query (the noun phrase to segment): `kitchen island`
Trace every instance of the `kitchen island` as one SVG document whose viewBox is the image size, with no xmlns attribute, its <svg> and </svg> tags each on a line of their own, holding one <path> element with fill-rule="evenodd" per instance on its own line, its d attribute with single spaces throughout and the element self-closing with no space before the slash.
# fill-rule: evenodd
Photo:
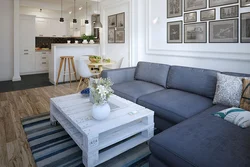
<svg viewBox="0 0 250 167">
<path fill-rule="evenodd" d="M 77 72 L 78 67 L 78 63 L 80 59 L 81 58 L 85 58 L 83 57 L 84 55 L 86 60 L 88 59 L 88 55 L 100 55 L 100 45 L 98 44 L 52 44 L 51 51 L 51 55 L 49 58 L 49 79 L 51 83 L 55 85 L 57 77 L 60 64 L 60 57 L 63 56 L 74 56 L 76 70 Z M 65 81 L 69 81 L 68 67 L 68 63 L 66 63 L 66 74 Z M 62 68 L 61 75 L 59 81 L 59 83 L 63 81 L 64 68 L 63 70 Z M 79 76 L 77 73 L 78 78 L 79 80 Z"/>
</svg>

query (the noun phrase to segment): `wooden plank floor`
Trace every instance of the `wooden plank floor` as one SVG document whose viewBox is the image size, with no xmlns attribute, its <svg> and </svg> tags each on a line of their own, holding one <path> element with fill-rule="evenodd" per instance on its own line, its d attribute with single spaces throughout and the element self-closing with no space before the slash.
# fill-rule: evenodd
<svg viewBox="0 0 250 167">
<path fill-rule="evenodd" d="M 21 119 L 24 118 L 37 115 L 44 113 L 48 113 L 50 104 L 50 98 L 60 96 L 76 93 L 77 83 L 72 83 L 71 88 L 69 84 L 65 84 L 56 86 L 51 86 L 31 89 L 25 90 L 2 93 L 0 93 L 0 167 L 31 167 L 36 166 L 30 149 L 27 141 L 26 136 L 21 124 Z"/>
</svg>

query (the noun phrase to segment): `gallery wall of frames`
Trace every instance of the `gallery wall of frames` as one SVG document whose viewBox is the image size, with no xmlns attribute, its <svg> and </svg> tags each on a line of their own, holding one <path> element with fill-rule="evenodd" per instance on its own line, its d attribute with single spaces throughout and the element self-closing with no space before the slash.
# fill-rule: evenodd
<svg viewBox="0 0 250 167">
<path fill-rule="evenodd" d="M 250 8 L 250 0 L 167 0 L 167 43 L 187 43 L 250 43 L 250 12 L 240 12 L 240 8 Z M 173 18 L 179 18 L 179 20 L 169 21 Z M 197 19 L 197 14 L 199 14 L 199 19 Z M 215 15 L 219 13 L 220 17 Z"/>
</svg>

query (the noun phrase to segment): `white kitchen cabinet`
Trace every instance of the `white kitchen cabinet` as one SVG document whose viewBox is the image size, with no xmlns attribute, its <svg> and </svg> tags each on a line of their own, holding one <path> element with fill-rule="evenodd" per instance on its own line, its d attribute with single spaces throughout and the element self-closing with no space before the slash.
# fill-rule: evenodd
<svg viewBox="0 0 250 167">
<path fill-rule="evenodd" d="M 33 16 L 21 15 L 20 18 L 20 43 L 20 73 L 23 74 L 31 73 L 35 71 L 35 16 Z"/>
<path fill-rule="evenodd" d="M 60 23 L 59 20 L 53 19 L 40 18 L 36 18 L 36 36 L 45 37 L 66 37 L 68 36 L 67 29 L 67 21 L 63 22 L 65 23 Z"/>
<path fill-rule="evenodd" d="M 36 72 L 48 72 L 49 66 L 49 56 L 51 56 L 51 52 L 45 51 L 41 51 L 43 52 L 36 52 L 36 58 L 35 56 L 36 62 Z"/>
</svg>

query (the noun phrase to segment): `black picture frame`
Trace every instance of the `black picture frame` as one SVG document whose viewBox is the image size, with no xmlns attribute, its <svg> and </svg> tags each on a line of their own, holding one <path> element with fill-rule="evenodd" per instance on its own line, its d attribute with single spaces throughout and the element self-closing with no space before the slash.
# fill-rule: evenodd
<svg viewBox="0 0 250 167">
<path fill-rule="evenodd" d="M 244 12 L 246 13 L 241 13 L 240 16 L 240 24 L 241 22 L 240 26 L 241 30 L 240 31 L 240 42 L 243 43 L 250 43 L 250 36 L 248 40 L 247 38 L 246 41 L 243 41 L 243 27 L 244 29 L 243 22 L 243 18 L 242 20 L 243 15 L 248 14 L 250 15 L 250 12 Z M 249 27 L 249 32 L 248 32 L 250 35 L 250 29 Z M 249 19 L 250 21 L 250 17 L 249 15 Z"/>
<path fill-rule="evenodd" d="M 197 12 L 196 11 L 194 12 L 184 13 L 184 23 L 188 23 L 197 22 Z M 195 19 L 190 21 L 186 21 L 186 15 L 190 15 L 191 14 L 195 14 Z"/>
<path fill-rule="evenodd" d="M 175 21 L 171 22 L 168 22 L 167 25 L 167 43 L 172 44 L 182 43 L 183 41 L 183 21 Z M 180 35 L 180 40 L 178 43 L 177 41 L 173 42 L 172 43 L 169 39 L 170 32 L 169 34 L 169 25 L 174 23 L 179 23 L 180 27 L 180 31 L 179 29 Z"/>
<path fill-rule="evenodd" d="M 207 43 L 207 22 L 197 22 L 199 23 L 194 23 L 184 24 L 184 43 Z M 203 42 L 187 42 L 186 39 L 186 34 L 187 36 L 186 31 L 186 26 L 195 25 L 196 24 L 204 24 L 205 29 L 204 33 L 206 34 L 202 35 L 205 37 L 205 41 Z"/>
<path fill-rule="evenodd" d="M 115 28 L 108 28 L 108 43 L 111 44 L 115 43 Z M 114 34 L 110 34 L 111 30 L 113 33 Z M 109 37 L 113 37 L 113 39 L 111 38 Z"/>
<path fill-rule="evenodd" d="M 237 18 L 235 19 L 230 19 L 222 20 L 210 21 L 209 24 L 209 43 L 239 43 L 239 19 Z M 236 32 L 237 37 L 235 42 L 227 42 L 223 41 L 219 42 L 220 41 L 214 42 L 212 42 L 211 39 L 211 34 L 212 28 L 211 27 L 212 23 L 221 22 L 226 22 L 227 21 L 236 21 L 236 25 L 235 23 L 237 29 Z"/>
<path fill-rule="evenodd" d="M 250 7 L 250 3 L 247 5 L 243 5 L 243 0 L 240 0 L 240 7 L 242 8 L 246 7 Z"/>
<path fill-rule="evenodd" d="M 186 2 L 189 3 L 186 1 L 191 1 L 189 0 L 184 0 L 184 12 L 188 12 L 198 10 L 206 9 L 207 7 L 207 0 L 203 0 L 205 1 L 205 6 L 203 7 L 194 8 L 190 9 L 186 9 Z"/>
<path fill-rule="evenodd" d="M 115 28 L 117 25 L 117 15 L 115 14 L 116 15 L 112 15 L 108 16 L 108 28 Z M 111 25 L 110 20 L 112 18 L 114 18 L 115 22 L 114 25 Z"/>
<path fill-rule="evenodd" d="M 230 6 L 222 7 L 220 9 L 220 19 L 224 19 L 233 18 L 239 17 L 239 5 L 234 5 Z M 222 15 L 222 10 L 227 8 L 231 8 L 234 7 L 238 10 L 237 11 L 235 16 L 223 17 L 222 18 L 223 13 Z"/>
<path fill-rule="evenodd" d="M 200 21 L 207 21 L 216 20 L 216 10 L 214 7 L 213 9 L 203 10 L 200 11 Z M 208 11 L 213 11 L 214 13 L 214 17 L 211 19 L 202 19 L 202 17 L 201 17 L 203 12 L 207 12 Z"/>
<path fill-rule="evenodd" d="M 116 14 L 116 24 L 117 28 L 125 28 L 125 23 L 126 25 L 125 18 L 125 12 L 120 13 Z M 119 26 L 118 23 L 119 25 L 118 20 L 119 22 L 118 17 L 120 15 L 122 15 L 123 19 L 123 24 L 122 22 L 123 26 Z"/>
<path fill-rule="evenodd" d="M 213 5 L 212 7 L 211 2 L 213 0 L 209 0 L 209 8 L 217 7 L 222 6 L 228 5 L 235 4 L 239 3 L 239 0 L 234 1 L 236 2 L 228 3 L 224 3 L 217 5 Z"/>
<path fill-rule="evenodd" d="M 121 43 L 119 44 L 125 43 L 125 37 L 126 39 L 125 32 L 124 28 L 120 28 L 120 29 L 115 30 L 115 43 L 119 43 L 117 44 Z M 118 36 L 117 38 L 118 33 L 122 33 L 123 39 L 122 40 L 118 40 Z"/>
<path fill-rule="evenodd" d="M 167 18 L 169 18 L 182 17 L 183 15 L 183 11 L 182 7 L 183 3 L 183 0 L 178 0 L 180 4 L 180 13 L 178 14 L 174 14 L 171 16 L 169 12 L 171 10 L 169 9 L 170 5 L 169 4 L 170 0 L 166 0 L 167 2 L 166 6 L 167 4 Z"/>
</svg>

